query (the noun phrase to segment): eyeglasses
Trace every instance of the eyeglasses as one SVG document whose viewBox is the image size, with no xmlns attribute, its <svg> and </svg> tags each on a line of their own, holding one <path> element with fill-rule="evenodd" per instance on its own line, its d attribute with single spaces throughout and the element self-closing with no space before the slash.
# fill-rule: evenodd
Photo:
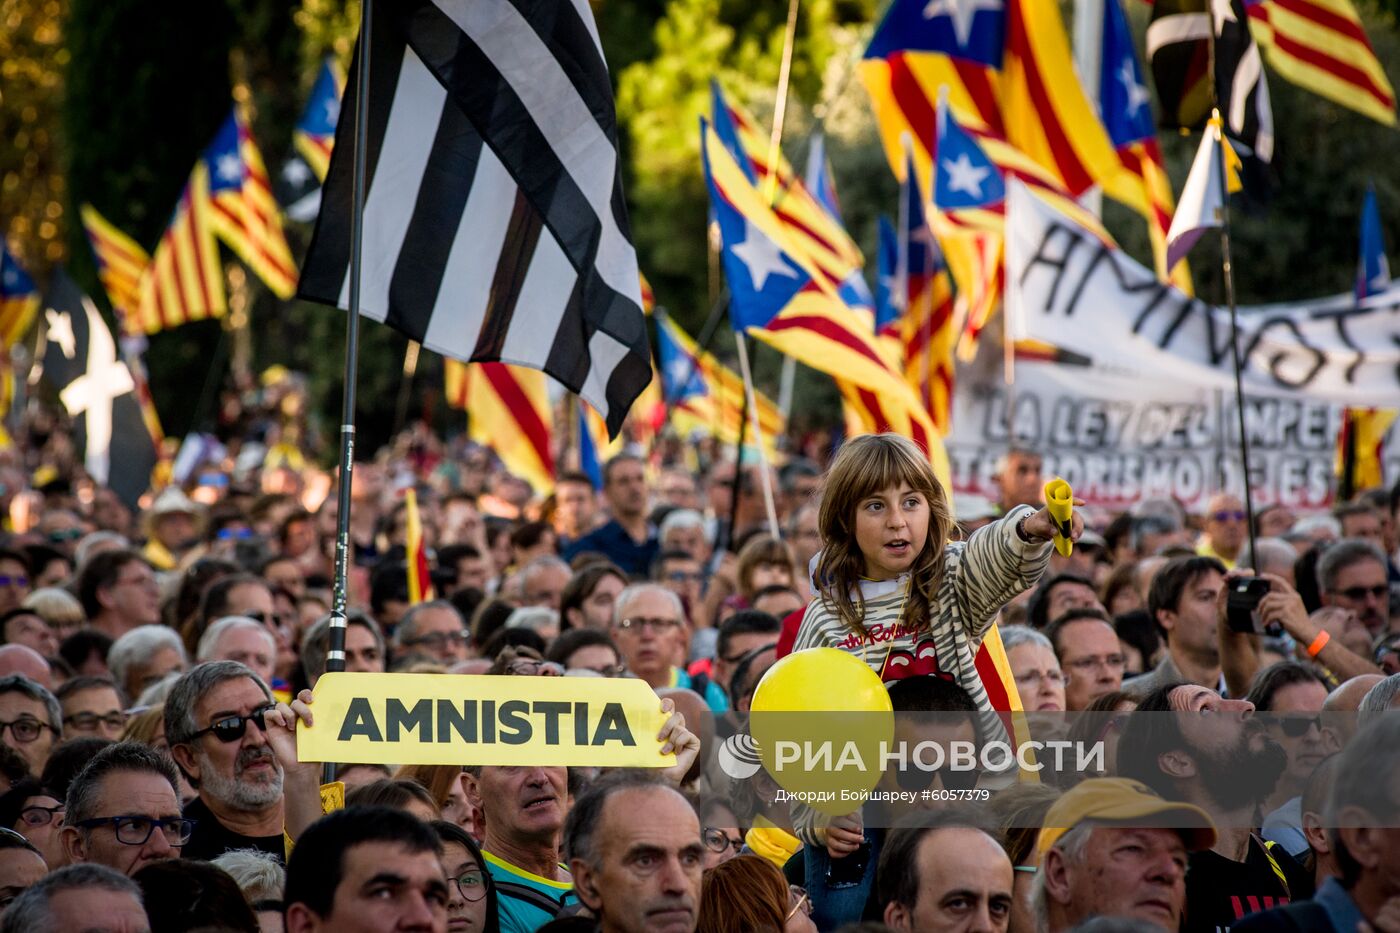
<svg viewBox="0 0 1400 933">
<path fill-rule="evenodd" d="M 510 662 L 507 668 L 507 674 L 522 676 L 563 676 L 564 668 L 556 662 L 542 661 L 531 659 L 517 659 Z"/>
<path fill-rule="evenodd" d="M 0 575 L 0 587 L 10 587 L 25 588 L 29 586 L 30 581 L 27 576 L 20 575 L 14 576 L 4 575 Z"/>
<path fill-rule="evenodd" d="M 1044 671 L 1033 671 L 1014 677 L 1017 687 L 1030 686 L 1041 682 L 1045 682 L 1054 685 L 1064 686 L 1065 680 L 1063 673 L 1059 670 L 1048 670 Z"/>
<path fill-rule="evenodd" d="M 624 618 L 617 623 L 617 628 L 626 631 L 636 630 L 641 631 L 647 629 L 660 633 L 677 628 L 682 624 L 679 620 L 672 618 L 659 618 L 636 617 L 632 618 Z"/>
<path fill-rule="evenodd" d="M 142 816 L 116 816 L 83 820 L 75 825 L 87 829 L 109 825 L 113 826 L 116 838 L 122 844 L 137 846 L 144 845 L 159 826 L 170 846 L 180 847 L 189 842 L 196 820 L 175 817 L 171 818 L 154 818 Z"/>
<path fill-rule="evenodd" d="M 435 650 L 439 650 L 449 645 L 460 646 L 466 644 L 469 637 L 467 633 L 463 631 L 429 633 L 402 642 L 407 646 L 415 646 L 422 645 L 427 646 Z"/>
<path fill-rule="evenodd" d="M 89 712 L 77 713 L 63 718 L 63 723 L 79 731 L 94 731 L 103 725 L 115 730 L 123 729 L 129 720 L 127 713 L 120 711 L 115 711 L 101 716 Z"/>
<path fill-rule="evenodd" d="M 1246 512 L 1242 510 L 1220 510 L 1212 513 L 1210 517 L 1217 522 L 1238 521 L 1243 522 L 1246 518 Z"/>
<path fill-rule="evenodd" d="M 469 869 L 457 877 L 452 879 L 462 897 L 469 902 L 478 902 L 489 892 L 490 882 L 488 874 L 480 869 Z"/>
<path fill-rule="evenodd" d="M 673 571 L 667 574 L 667 578 L 669 582 L 680 584 L 694 582 L 702 582 L 703 576 L 700 572 L 677 571 Z"/>
<path fill-rule="evenodd" d="M 43 729 L 54 729 L 49 725 L 31 717 L 23 717 L 14 721 L 8 722 L 0 721 L 0 739 L 2 739 L 6 729 L 10 730 L 15 740 L 20 743 L 25 744 L 35 741 L 40 735 Z"/>
<path fill-rule="evenodd" d="M 1354 586 L 1343 589 L 1330 591 L 1335 595 L 1340 595 L 1351 601 L 1360 602 L 1369 596 L 1379 600 L 1389 597 L 1389 584 L 1379 584 L 1374 586 Z"/>
<path fill-rule="evenodd" d="M 736 839 L 730 837 L 721 829 L 714 827 L 706 827 L 702 832 L 702 841 L 706 847 L 715 852 L 722 854 L 732 848 L 736 855 L 742 850 L 745 841 L 741 838 Z"/>
<path fill-rule="evenodd" d="M 795 885 L 789 885 L 790 909 L 785 920 L 791 920 L 800 911 L 806 916 L 810 916 L 812 912 L 812 905 L 807 890 Z"/>
<path fill-rule="evenodd" d="M 907 791 L 920 791 L 930 787 L 935 776 L 939 777 L 943 787 L 948 790 L 971 790 L 975 788 L 981 776 L 977 770 L 954 769 L 949 766 L 935 771 L 928 771 L 918 768 L 905 768 L 896 773 L 896 780 L 901 789 Z"/>
<path fill-rule="evenodd" d="M 20 812 L 19 817 L 26 825 L 36 827 L 51 824 L 55 815 L 65 810 L 65 805 L 61 803 L 51 807 L 47 807 L 40 805 L 33 805 L 23 808 Z"/>
<path fill-rule="evenodd" d="M 241 740 L 246 733 L 247 723 L 251 721 L 262 731 L 266 731 L 265 715 L 274 709 L 276 705 L 270 704 L 252 711 L 249 715 L 233 715 L 219 719 L 206 728 L 192 734 L 189 738 L 189 742 L 207 734 L 213 734 L 220 742 L 227 743 Z"/>
<path fill-rule="evenodd" d="M 1103 667 L 1122 670 L 1126 665 L 1126 657 L 1120 654 L 1103 656 L 1090 656 L 1073 660 L 1067 662 L 1066 666 L 1080 672 L 1084 672 Z"/>
<path fill-rule="evenodd" d="M 83 537 L 84 533 L 82 529 L 78 528 L 69 528 L 67 529 L 59 529 L 53 530 L 47 533 L 48 540 L 54 543 L 60 543 L 68 541 L 75 541 Z"/>
</svg>

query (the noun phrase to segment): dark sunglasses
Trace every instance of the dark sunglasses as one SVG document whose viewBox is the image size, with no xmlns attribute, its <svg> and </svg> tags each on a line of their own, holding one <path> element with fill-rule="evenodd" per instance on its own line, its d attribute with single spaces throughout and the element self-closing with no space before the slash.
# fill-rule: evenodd
<svg viewBox="0 0 1400 933">
<path fill-rule="evenodd" d="M 265 715 L 274 709 L 275 705 L 270 704 L 253 711 L 246 716 L 238 715 L 228 716 L 215 721 L 208 727 L 192 734 L 190 742 L 209 733 L 224 743 L 231 743 L 242 739 L 246 733 L 247 723 L 251 721 L 262 731 L 266 731 Z"/>
<path fill-rule="evenodd" d="M 1234 521 L 1244 521 L 1246 518 L 1246 513 L 1241 510 L 1223 510 L 1212 513 L 1211 518 L 1217 522 Z"/>
<path fill-rule="evenodd" d="M 1280 728 L 1284 735 L 1290 738 L 1300 738 L 1307 734 L 1309 730 L 1316 726 L 1321 731 L 1322 725 L 1320 717 L 1301 717 L 1283 716 L 1278 721 Z"/>
<path fill-rule="evenodd" d="M 903 791 L 919 791 L 929 788 L 936 774 L 941 780 L 942 786 L 948 790 L 971 790 L 975 788 L 979 778 L 978 770 L 957 770 L 947 767 L 934 771 L 929 771 L 917 768 L 902 768 L 897 774 L 897 782 Z"/>
</svg>

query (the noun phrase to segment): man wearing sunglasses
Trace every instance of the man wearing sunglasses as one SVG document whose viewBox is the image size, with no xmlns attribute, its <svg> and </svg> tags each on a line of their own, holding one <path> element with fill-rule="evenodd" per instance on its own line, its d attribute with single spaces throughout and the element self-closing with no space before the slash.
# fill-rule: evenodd
<svg viewBox="0 0 1400 933">
<path fill-rule="evenodd" d="M 199 796 L 186 806 L 184 816 L 196 820 L 196 828 L 183 853 L 186 858 L 211 859 L 229 850 L 255 848 L 281 859 L 285 857 L 284 831 L 295 839 L 298 828 L 320 815 L 319 764 L 299 764 L 296 755 L 295 722 L 298 716 L 309 723 L 311 714 L 301 699 L 291 706 L 275 704 L 268 688 L 246 665 L 233 661 L 213 661 L 193 667 L 172 688 L 165 705 L 165 732 L 174 760 Z"/>
<path fill-rule="evenodd" d="M 1373 543 L 1362 539 L 1343 539 L 1323 552 L 1317 567 L 1320 596 L 1324 606 L 1335 606 L 1355 612 L 1372 636 L 1378 635 L 1388 627 L 1389 607 L 1388 562 L 1382 550 Z"/>
<path fill-rule="evenodd" d="M 103 865 L 130 876 L 150 862 L 180 857 L 182 846 L 188 843 L 193 823 L 181 815 L 177 774 L 167 757 L 137 742 L 120 742 L 101 749 L 75 778 L 69 788 L 61 840 L 69 863 L 89 862 Z"/>
<path fill-rule="evenodd" d="M 1233 568 L 1246 539 L 1246 513 L 1243 503 L 1237 496 L 1230 494 L 1219 494 L 1208 500 L 1203 516 L 1203 532 L 1196 549 L 1200 555 L 1218 558 L 1228 568 Z"/>
</svg>

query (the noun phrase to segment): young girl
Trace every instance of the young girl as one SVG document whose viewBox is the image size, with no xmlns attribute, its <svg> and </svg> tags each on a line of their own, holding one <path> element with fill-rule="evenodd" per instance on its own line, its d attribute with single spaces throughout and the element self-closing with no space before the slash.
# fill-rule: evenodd
<svg viewBox="0 0 1400 933">
<path fill-rule="evenodd" d="M 1048 511 L 1019 506 L 998 521 L 974 531 L 965 542 L 950 542 L 953 523 L 946 495 L 926 458 L 910 440 L 894 434 L 860 436 L 843 445 L 828 473 L 818 516 L 824 545 L 814 573 L 817 592 L 802 619 L 793 650 L 832 646 L 857 654 L 888 683 L 910 676 L 935 675 L 956 681 L 986 713 L 992 708 L 975 665 L 976 653 L 1001 606 L 1036 584 L 1047 564 L 1054 527 Z M 1079 538 L 1083 521 L 1075 513 L 1071 538 Z"/>
</svg>

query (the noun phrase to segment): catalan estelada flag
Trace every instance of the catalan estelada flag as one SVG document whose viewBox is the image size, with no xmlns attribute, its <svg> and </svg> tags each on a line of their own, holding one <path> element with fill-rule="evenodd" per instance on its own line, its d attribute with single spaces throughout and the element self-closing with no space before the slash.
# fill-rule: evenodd
<svg viewBox="0 0 1400 933">
<path fill-rule="evenodd" d="M 0 347 L 9 348 L 24 336 L 34 318 L 40 302 L 40 296 L 35 282 L 5 246 L 0 245 Z"/>
<path fill-rule="evenodd" d="M 1127 19 L 1119 0 L 1103 0 L 1104 7 L 1099 82 L 1099 101 L 1104 123 L 1122 169 L 1104 182 L 1105 193 L 1136 211 L 1146 219 L 1158 278 L 1164 281 L 1170 280 L 1166 266 L 1166 237 L 1175 208 L 1170 180 L 1164 168 L 1151 107 L 1151 96 L 1133 45 Z M 1179 263 L 1170 276 L 1171 281 L 1188 294 L 1192 292 L 1188 266 Z"/>
<path fill-rule="evenodd" d="M 207 166 L 202 158 L 196 165 L 138 286 L 139 298 L 132 330 L 150 334 L 193 321 L 222 317 L 227 311 L 227 302 L 217 245 L 211 224 Z"/>
<path fill-rule="evenodd" d="M 851 308 L 828 277 L 822 274 L 804 244 L 786 229 L 709 125 L 702 120 L 702 153 L 712 212 L 718 223 L 722 242 L 722 258 L 731 297 L 730 316 L 733 326 L 805 364 L 878 397 L 891 429 L 910 437 L 926 451 L 936 472 L 947 483 L 951 477 L 947 454 L 929 416 L 912 389 L 879 348 L 869 320 Z"/>
<path fill-rule="evenodd" d="M 697 433 L 711 436 L 726 444 L 737 444 L 744 400 L 742 377 L 709 353 L 699 348 L 693 339 L 668 316 L 657 316 L 657 349 L 662 382 L 672 424 L 684 437 Z M 775 440 L 786 433 L 786 422 L 778 406 L 763 393 L 755 389 L 759 426 L 771 455 L 776 456 Z M 748 432 L 749 443 L 754 441 Z"/>
<path fill-rule="evenodd" d="M 1346 408 L 1338 437 L 1335 470 L 1339 478 L 1339 498 L 1348 499 L 1358 491 L 1385 486 L 1384 459 L 1385 438 L 1398 414 L 1394 409 L 1360 408 Z"/>
<path fill-rule="evenodd" d="M 290 299 L 296 292 L 297 272 L 283 231 L 279 208 L 273 196 L 266 168 L 244 118 L 236 106 L 203 156 L 209 172 L 210 222 L 214 231 L 279 298 Z"/>
<path fill-rule="evenodd" d="M 293 138 L 294 147 L 307 163 L 318 180 L 324 182 L 328 170 L 345 82 L 344 75 L 333 59 L 327 58 L 320 69 L 305 108 L 294 129 Z"/>
<path fill-rule="evenodd" d="M 1396 125 L 1395 92 L 1371 45 L 1351 0 L 1244 0 L 1252 31 L 1270 66 L 1287 80 L 1386 125 Z"/>
<path fill-rule="evenodd" d="M 133 333 L 132 325 L 140 302 L 140 281 L 151 261 L 149 254 L 133 239 L 108 221 L 91 204 L 83 204 L 81 211 L 82 221 L 97 263 L 100 281 L 118 317 L 123 333 Z"/>
<path fill-rule="evenodd" d="M 405 492 L 406 515 L 405 536 L 405 548 L 407 568 L 409 604 L 413 605 L 434 599 L 435 595 L 431 579 L 431 569 L 427 555 L 415 490 L 409 487 Z"/>
<path fill-rule="evenodd" d="M 468 412 L 468 437 L 494 451 L 510 473 L 528 482 L 541 496 L 553 488 L 555 477 L 555 464 L 552 449 L 552 412 L 549 400 L 546 375 L 542 371 L 494 362 L 465 364 L 444 358 L 447 403 Z"/>
<path fill-rule="evenodd" d="M 923 176 L 930 172 L 936 105 L 942 92 L 967 126 L 1003 137 L 1075 197 L 1116 173 L 1119 164 L 1108 137 L 1077 81 L 1057 3 L 1036 0 L 968 3 L 951 0 L 894 0 L 875 32 L 859 66 L 861 80 L 870 95 L 887 160 L 897 177 L 904 175 L 904 137 L 912 139 L 915 164 Z"/>
</svg>

